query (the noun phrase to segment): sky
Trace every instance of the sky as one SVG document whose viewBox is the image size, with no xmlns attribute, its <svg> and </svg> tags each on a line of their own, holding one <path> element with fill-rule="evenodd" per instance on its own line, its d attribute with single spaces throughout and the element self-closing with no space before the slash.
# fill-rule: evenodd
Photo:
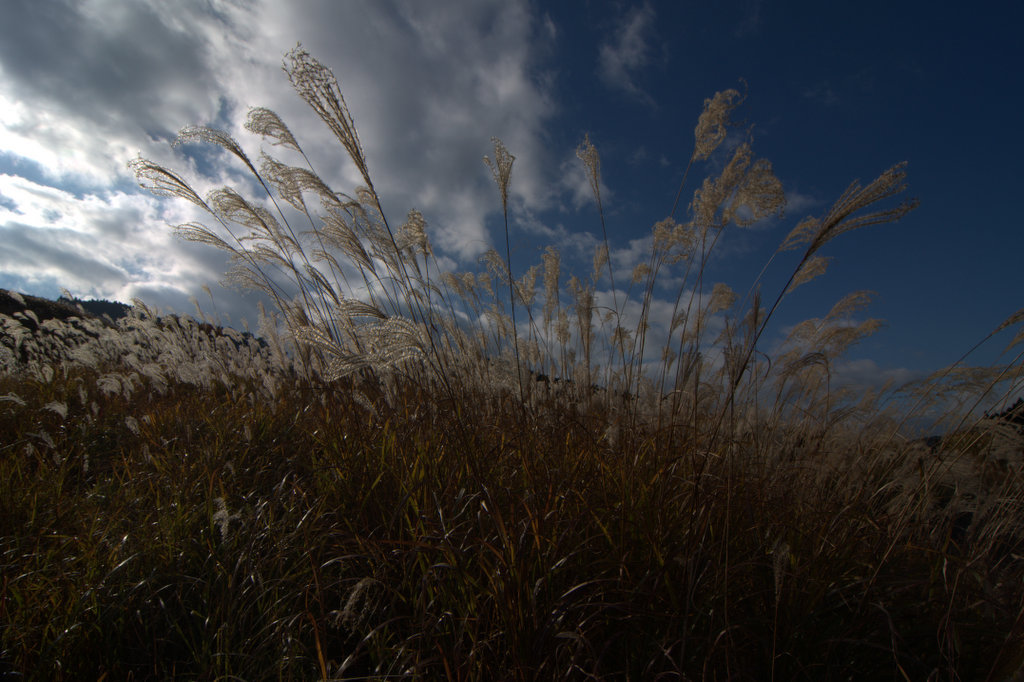
<svg viewBox="0 0 1024 682">
<path fill-rule="evenodd" d="M 0 287 L 55 299 L 63 288 L 82 298 L 140 299 L 164 312 L 193 312 L 192 298 L 234 325 L 256 322 L 255 298 L 219 286 L 227 265 L 221 252 L 174 237 L 170 225 L 200 218 L 189 206 L 141 190 L 126 164 L 140 155 L 180 171 L 205 189 L 243 183 L 241 170 L 213 152 L 170 146 L 178 130 L 187 125 L 212 125 L 231 133 L 254 159 L 270 147 L 242 129 L 249 106 L 268 107 L 288 123 L 324 178 L 339 191 L 352 192 L 360 178 L 329 131 L 291 90 L 281 60 L 298 43 L 335 72 L 356 124 L 374 182 L 391 219 L 400 222 L 411 207 L 421 211 L 442 266 L 473 270 L 485 249 L 505 247 L 500 196 L 482 157 L 495 154 L 490 138 L 499 137 L 515 157 L 510 192 L 510 234 L 515 270 L 537 262 L 548 244 L 560 248 L 567 269 L 586 277 L 602 226 L 576 148 L 587 134 L 601 156 L 602 198 L 612 256 L 622 281 L 650 242 L 651 226 L 668 216 L 694 146 L 694 127 L 707 97 L 733 87 L 747 95 L 733 117 L 743 124 L 715 157 L 691 169 L 676 218 L 683 222 L 693 190 L 727 161 L 726 150 L 749 133 L 756 157 L 769 160 L 787 195 L 786 213 L 748 228 L 727 226 L 708 266 L 707 279 L 728 283 L 742 296 L 791 228 L 808 215 L 822 216 L 854 179 L 866 184 L 896 163 L 906 162 L 908 191 L 921 205 L 900 222 L 844 234 L 821 252 L 832 258 L 827 274 L 787 296 L 764 343 L 775 344 L 799 320 L 823 316 L 842 295 L 865 288 L 877 293 L 864 315 L 882 319 L 886 326 L 851 351 L 838 370 L 851 383 L 904 382 L 951 363 L 1024 304 L 1020 286 L 1022 143 L 1020 128 L 1023 5 L 1019 3 L 829 2 L 631 2 L 606 0 L 548 3 L 523 0 L 342 1 L 201 0 L 5 0 L 0 36 Z M 763 297 L 772 301 L 796 262 L 779 257 L 762 280 Z M 1004 361 L 1005 335 L 973 357 L 978 364 Z M 668 285 L 654 295 L 668 301 Z"/>
</svg>

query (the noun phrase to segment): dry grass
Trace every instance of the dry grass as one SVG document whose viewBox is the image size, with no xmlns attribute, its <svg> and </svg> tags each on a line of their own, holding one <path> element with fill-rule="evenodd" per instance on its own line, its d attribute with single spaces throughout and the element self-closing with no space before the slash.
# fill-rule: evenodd
<svg viewBox="0 0 1024 682">
<path fill-rule="evenodd" d="M 1000 368 L 950 368 L 902 394 L 857 395 L 832 384 L 832 367 L 846 350 L 878 325 L 855 317 L 870 297 L 858 292 L 839 301 L 825 317 L 801 323 L 771 359 L 759 343 L 786 294 L 824 272 L 823 246 L 847 231 L 899 219 L 915 204 L 899 200 L 906 179 L 901 165 L 846 190 L 827 213 L 798 222 L 765 269 L 797 252 L 787 283 L 764 302 L 758 286 L 743 296 L 705 278 L 708 260 L 723 233 L 780 213 L 785 198 L 768 162 L 754 158 L 750 139 L 725 150 L 736 91 L 709 98 L 697 126 L 691 169 L 718 153 L 724 170 L 695 189 L 684 223 L 671 216 L 653 226 L 650 251 L 628 283 L 614 279 L 606 233 L 589 276 L 563 278 L 560 254 L 549 248 L 539 266 L 515 275 L 508 255 L 491 252 L 478 273 L 440 273 L 421 214 L 394 228 L 381 208 L 351 116 L 330 71 L 299 49 L 285 59 L 291 83 L 333 131 L 364 179 L 351 196 L 329 189 L 306 160 L 296 136 L 270 110 L 253 109 L 247 126 L 306 163 L 296 168 L 265 155 L 258 169 L 236 142 L 217 130 L 186 128 L 182 140 L 217 143 L 244 164 L 267 193 L 257 201 L 226 188 L 201 198 L 181 176 L 142 159 L 132 163 L 144 185 L 207 209 L 214 223 L 179 226 L 181 236 L 226 249 L 234 260 L 228 280 L 264 291 L 278 308 L 262 327 L 270 345 L 190 320 L 157 317 L 143 308 L 114 328 L 78 318 L 37 323 L 27 311 L 0 320 L 0 560 L 1 672 L 33 679 L 650 679 L 1010 679 L 1024 663 L 1024 520 L 1020 426 L 1011 419 L 970 416 L 1018 389 L 1019 356 Z M 942 440 L 915 440 L 904 435 L 906 421 L 952 397 L 961 401 Z M 497 140 L 491 165 L 506 214 L 513 158 Z M 587 139 L 579 150 L 600 207 L 600 156 Z M 658 300 L 657 281 L 681 281 L 674 299 Z"/>
</svg>

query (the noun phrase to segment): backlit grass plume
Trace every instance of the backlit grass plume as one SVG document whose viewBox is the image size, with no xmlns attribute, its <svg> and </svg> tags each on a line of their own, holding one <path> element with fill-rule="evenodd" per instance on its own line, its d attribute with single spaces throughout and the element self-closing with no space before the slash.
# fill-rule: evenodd
<svg viewBox="0 0 1024 682">
<path fill-rule="evenodd" d="M 780 215 L 786 199 L 769 162 L 755 158 L 749 138 L 731 149 L 722 170 L 695 189 L 686 223 L 669 218 L 655 225 L 649 255 L 634 266 L 631 287 L 621 293 L 616 283 L 601 201 L 600 156 L 588 137 L 577 149 L 599 209 L 603 239 L 595 254 L 591 278 L 570 277 L 564 290 L 559 288 L 555 251 L 545 255 L 545 302 L 542 311 L 533 311 L 536 268 L 517 281 L 510 258 L 508 207 L 513 156 L 499 139 L 494 140 L 494 160 L 485 157 L 500 193 L 506 233 L 505 259 L 484 256 L 485 273 L 440 273 L 422 215 L 413 209 L 405 223 L 395 230 L 384 213 L 353 118 L 332 72 L 299 47 L 287 55 L 284 68 L 295 90 L 335 135 L 365 183 L 348 194 L 334 190 L 318 175 L 289 127 L 267 108 L 251 109 L 246 128 L 299 155 L 305 166 L 292 166 L 264 153 L 258 169 L 230 135 L 202 127 L 185 128 L 178 141 L 216 143 L 242 162 L 265 193 L 250 200 L 228 187 L 201 198 L 179 175 L 141 159 L 132 163 L 143 184 L 162 194 L 185 198 L 209 212 L 215 220 L 213 227 L 193 222 L 176 227 L 179 236 L 229 251 L 233 265 L 225 281 L 264 292 L 274 302 L 308 372 L 333 380 L 352 374 L 378 378 L 386 374 L 452 391 L 515 386 L 521 404 L 538 398 L 531 374 L 564 377 L 563 398 L 628 414 L 630 420 L 697 426 L 698 412 L 723 416 L 734 409 L 759 341 L 786 292 L 822 273 L 827 262 L 816 251 L 840 234 L 862 226 L 901 218 L 914 202 L 870 210 L 902 190 L 903 171 L 898 165 L 864 188 L 853 184 L 824 218 L 800 221 L 780 249 L 804 247 L 806 251 L 769 309 L 735 310 L 736 298 L 724 284 L 704 281 L 709 259 L 724 232 Z M 722 145 L 740 95 L 731 89 L 707 101 L 695 131 L 694 150 L 688 166 L 706 160 Z M 671 277 L 679 281 L 666 328 L 651 323 L 654 307 L 664 320 L 664 302 L 655 299 L 656 282 Z M 611 308 L 598 308 L 598 292 L 606 275 L 611 287 Z M 716 340 L 707 333 L 724 315 L 729 334 Z M 760 304 L 759 281 L 742 302 Z M 740 334 L 738 320 L 747 320 L 747 333 Z M 593 387 L 607 389 L 595 398 Z"/>
</svg>

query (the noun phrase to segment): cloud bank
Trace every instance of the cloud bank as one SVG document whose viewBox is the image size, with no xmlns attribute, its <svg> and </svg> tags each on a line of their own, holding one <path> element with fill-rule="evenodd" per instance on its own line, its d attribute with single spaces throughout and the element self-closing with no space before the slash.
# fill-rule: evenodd
<svg viewBox="0 0 1024 682">
<path fill-rule="evenodd" d="M 481 160 L 496 135 L 518 156 L 512 198 L 523 211 L 551 206 L 559 187 L 543 170 L 550 160 L 543 128 L 557 109 L 539 62 L 556 33 L 552 23 L 532 16 L 527 2 L 363 3 L 309 2 L 300 10 L 267 0 L 163 3 L 156 0 L 70 0 L 66 2 L 18 3 L 6 11 L 0 35 L 0 227 L 7 246 L 0 262 L 0 286 L 67 287 L 77 294 L 127 299 L 143 291 L 157 296 L 156 306 L 176 304 L 224 275 L 223 256 L 174 240 L 167 225 L 202 218 L 189 208 L 140 193 L 125 164 L 139 154 L 181 172 L 203 189 L 243 182 L 238 169 L 213 165 L 223 159 L 211 150 L 188 157 L 168 145 L 180 128 L 194 123 L 227 129 L 255 159 L 261 144 L 241 128 L 250 105 L 274 109 L 296 133 L 320 174 L 337 190 L 351 192 L 359 177 L 328 130 L 292 91 L 281 68 L 282 56 L 299 42 L 336 73 L 356 122 L 385 209 L 398 220 L 413 206 L 424 213 L 434 245 L 457 260 L 472 260 L 492 244 L 486 218 L 501 205 Z"/>
</svg>

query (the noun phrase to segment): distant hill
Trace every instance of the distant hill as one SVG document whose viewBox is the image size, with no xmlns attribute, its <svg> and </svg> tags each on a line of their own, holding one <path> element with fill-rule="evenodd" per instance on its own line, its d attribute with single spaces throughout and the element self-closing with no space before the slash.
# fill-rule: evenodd
<svg viewBox="0 0 1024 682">
<path fill-rule="evenodd" d="M 99 300 L 83 300 L 75 298 L 71 299 L 62 296 L 57 302 L 69 305 L 72 307 L 79 305 L 87 312 L 99 317 L 107 316 L 115 322 L 123 317 L 127 316 L 131 306 L 123 303 L 101 299 Z"/>
<path fill-rule="evenodd" d="M 9 291 L 4 289 L 0 289 L 0 314 L 11 316 L 15 313 L 30 310 L 41 322 L 50 319 L 64 320 L 73 317 L 101 318 L 103 314 L 108 314 L 113 320 L 126 315 L 131 306 L 107 301 L 82 301 L 63 298 L 56 301 L 34 296 Z M 77 308 L 76 304 L 81 305 L 85 313 Z"/>
<path fill-rule="evenodd" d="M 1003 420 L 1018 426 L 1024 427 L 1024 399 L 1018 398 L 1014 404 L 1001 412 L 991 414 L 986 412 L 985 417 L 992 419 Z"/>
<path fill-rule="evenodd" d="M 103 300 L 94 300 L 88 301 L 75 298 L 61 297 L 57 301 L 0 289 L 0 314 L 10 316 L 16 313 L 28 310 L 34 314 L 40 323 L 50 319 L 64 320 L 74 317 L 99 320 L 108 325 L 115 324 L 118 320 L 127 316 L 133 306 L 113 301 Z M 213 336 L 223 336 L 223 329 L 202 321 L 198 326 L 200 330 Z M 242 332 L 242 338 L 254 337 L 261 346 L 267 345 L 265 340 L 248 332 Z M 30 325 L 33 330 L 38 328 L 29 321 L 24 319 L 21 324 Z M 156 318 L 157 324 L 163 324 L 164 316 Z"/>
</svg>

